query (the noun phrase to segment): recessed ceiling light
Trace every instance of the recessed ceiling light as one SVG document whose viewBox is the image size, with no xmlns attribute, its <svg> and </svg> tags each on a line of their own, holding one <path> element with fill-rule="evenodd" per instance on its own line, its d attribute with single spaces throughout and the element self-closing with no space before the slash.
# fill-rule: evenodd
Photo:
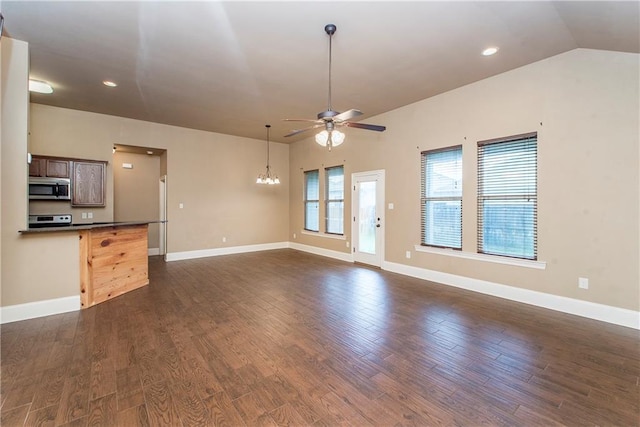
<svg viewBox="0 0 640 427">
<path fill-rule="evenodd" d="M 482 55 L 486 56 L 490 56 L 495 54 L 499 49 L 500 48 L 494 47 L 489 47 L 482 51 Z"/>
<path fill-rule="evenodd" d="M 116 83 L 112 81 L 104 80 L 103 83 L 105 86 L 112 87 L 117 87 L 117 83 Z"/>
<path fill-rule="evenodd" d="M 53 89 L 51 85 L 45 82 L 36 80 L 29 79 L 29 91 L 34 92 L 45 94 L 49 94 L 53 93 Z"/>
</svg>

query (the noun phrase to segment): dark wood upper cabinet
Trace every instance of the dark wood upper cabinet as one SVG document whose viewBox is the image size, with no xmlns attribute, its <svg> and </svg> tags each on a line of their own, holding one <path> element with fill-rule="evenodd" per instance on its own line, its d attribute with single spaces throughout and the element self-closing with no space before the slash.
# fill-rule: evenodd
<svg viewBox="0 0 640 427">
<path fill-rule="evenodd" d="M 106 169 L 106 162 L 98 161 L 73 160 L 71 163 L 73 172 L 72 175 L 72 189 L 71 206 L 105 206 L 105 191 Z"/>
<path fill-rule="evenodd" d="M 70 178 L 70 160 L 64 159 L 58 159 L 33 156 L 31 163 L 29 166 L 29 176 L 38 177 Z"/>
<path fill-rule="evenodd" d="M 70 178 L 70 162 L 65 160 L 58 160 L 48 159 L 46 163 L 46 176 L 51 177 L 66 178 Z"/>
<path fill-rule="evenodd" d="M 29 176 L 36 177 L 70 178 L 71 182 L 71 206 L 76 207 L 104 207 L 106 204 L 106 192 L 105 188 L 106 176 L 106 168 L 107 162 L 103 161 L 84 160 L 78 159 L 43 156 L 34 156 L 29 166 Z"/>
</svg>

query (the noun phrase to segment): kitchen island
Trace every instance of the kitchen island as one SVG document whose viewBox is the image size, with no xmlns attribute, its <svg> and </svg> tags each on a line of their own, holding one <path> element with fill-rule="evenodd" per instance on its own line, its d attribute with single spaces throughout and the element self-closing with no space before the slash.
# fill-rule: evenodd
<svg viewBox="0 0 640 427">
<path fill-rule="evenodd" d="M 72 225 L 73 226 L 35 228 L 19 231 L 23 234 L 69 232 L 77 232 L 79 236 L 79 250 L 80 286 L 81 308 L 87 308 L 148 284 L 148 224 L 159 221 L 141 221 L 137 222 L 118 222 Z"/>
</svg>

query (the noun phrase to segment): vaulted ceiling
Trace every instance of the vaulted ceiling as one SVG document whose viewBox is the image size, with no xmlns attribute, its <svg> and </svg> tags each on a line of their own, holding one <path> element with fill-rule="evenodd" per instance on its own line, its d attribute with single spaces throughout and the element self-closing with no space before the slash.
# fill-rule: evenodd
<svg viewBox="0 0 640 427">
<path fill-rule="evenodd" d="M 334 110 L 360 109 L 366 118 L 578 47 L 640 53 L 640 3 L 633 1 L 502 1 L 427 1 L 419 2 L 347 1 L 333 2 L 323 1 L 85 2 L 1 1 L 0 8 L 5 19 L 4 36 L 30 42 L 30 78 L 49 82 L 54 88 L 53 95 L 31 94 L 32 102 L 260 139 L 265 137 L 264 124 L 272 124 L 271 140 L 290 143 L 310 134 L 283 139 L 284 134 L 302 125 L 283 122 L 284 118 L 315 118 L 318 113 L 327 109 L 329 39 L 323 28 L 328 22 L 338 25 L 333 41 L 332 105 Z M 499 46 L 498 54 L 486 57 L 480 53 L 487 46 Z M 115 89 L 102 85 L 104 79 L 119 83 Z M 346 132 L 365 132 L 350 128 Z"/>
</svg>

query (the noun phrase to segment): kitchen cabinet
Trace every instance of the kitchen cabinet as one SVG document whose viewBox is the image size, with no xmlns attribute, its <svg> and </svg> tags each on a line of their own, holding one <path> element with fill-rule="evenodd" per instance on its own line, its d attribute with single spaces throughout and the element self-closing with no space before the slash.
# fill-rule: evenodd
<svg viewBox="0 0 640 427">
<path fill-rule="evenodd" d="M 106 162 L 99 161 L 77 160 L 71 161 L 72 167 L 72 188 L 71 205 L 75 207 L 88 206 L 105 206 L 105 191 L 106 169 Z"/>
<path fill-rule="evenodd" d="M 29 176 L 38 177 L 70 178 L 70 161 L 65 159 L 50 158 L 33 156 L 31 164 L 29 166 Z"/>
</svg>

